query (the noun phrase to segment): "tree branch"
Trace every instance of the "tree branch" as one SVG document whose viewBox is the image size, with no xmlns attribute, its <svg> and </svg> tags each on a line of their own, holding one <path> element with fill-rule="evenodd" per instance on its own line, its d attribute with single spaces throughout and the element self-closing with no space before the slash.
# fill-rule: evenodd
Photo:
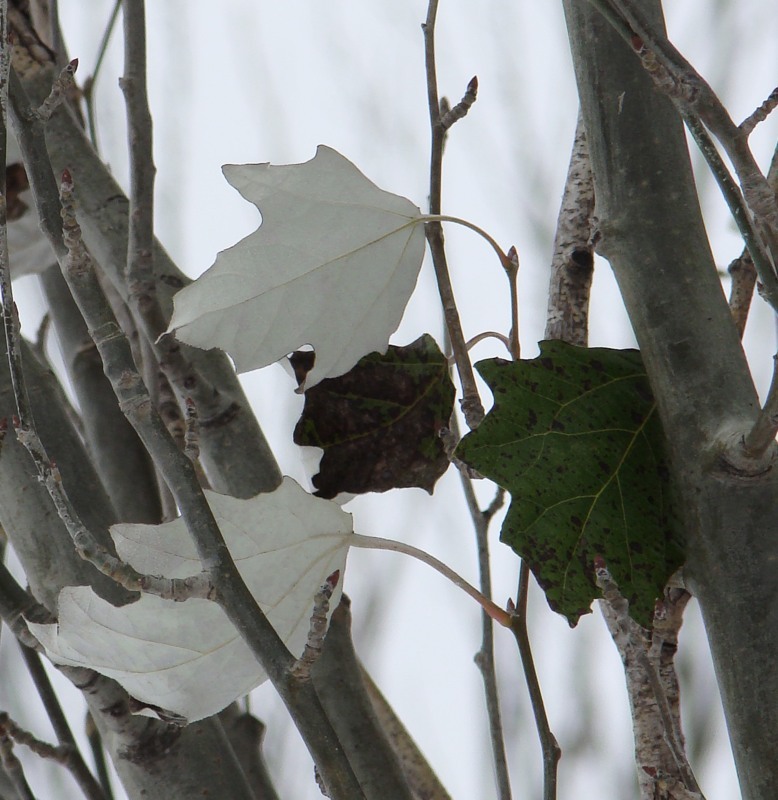
<svg viewBox="0 0 778 800">
<path fill-rule="evenodd" d="M 122 409 L 140 437 L 170 489 L 196 545 L 202 564 L 212 587 L 209 596 L 221 606 L 262 666 L 290 712 L 310 751 L 333 800 L 360 798 L 361 791 L 335 734 L 311 684 L 297 679 L 291 672 L 294 659 L 266 617 L 235 566 L 212 512 L 202 492 L 194 467 L 188 458 L 176 445 L 152 403 L 133 362 L 131 350 L 104 297 L 91 265 L 91 259 L 80 241 L 80 232 L 67 198 L 73 187 L 69 174 L 63 177 L 62 190 L 66 237 L 69 255 L 62 266 L 65 278 L 90 330 Z"/>
<path fill-rule="evenodd" d="M 468 355 L 447 263 L 441 222 L 428 222 L 425 227 L 447 327 L 462 387 L 461 407 L 467 424 L 471 429 L 477 427 L 485 415 L 477 390 L 473 370 Z M 438 92 L 435 53 L 435 28 L 438 0 L 430 0 L 426 20 L 422 27 L 424 34 L 428 100 L 431 132 L 430 182 L 429 214 L 438 216 L 441 212 L 442 162 L 446 130 L 441 122 L 440 103 Z"/>
<path fill-rule="evenodd" d="M 743 438 L 757 418 L 758 400 L 707 241 L 680 119 L 668 98 L 657 92 L 633 51 L 589 2 L 565 0 L 565 11 L 597 193 L 597 207 L 604 252 L 611 262 L 640 347 L 669 445 L 673 475 L 685 521 L 688 584 L 701 603 L 723 701 L 744 800 L 778 796 L 778 708 L 771 699 L 778 694 L 778 644 L 768 630 L 778 629 L 778 611 L 770 562 L 778 520 L 775 501 L 778 478 L 770 469 L 773 447 L 760 460 L 743 454 Z M 662 28 L 661 8 L 657 0 L 645 0 L 642 7 L 656 28 Z"/>
<path fill-rule="evenodd" d="M 661 640 L 661 632 L 656 637 L 656 662 L 652 663 L 649 658 L 647 641 L 638 625 L 629 617 L 629 605 L 612 579 L 604 563 L 596 563 L 595 567 L 596 581 L 603 593 L 604 599 L 601 603 L 601 610 L 624 663 L 631 705 L 635 742 L 635 753 L 642 799 L 651 800 L 656 796 L 656 780 L 658 773 L 679 780 L 687 790 L 704 800 L 685 754 L 677 702 L 672 706 L 666 690 L 668 683 L 673 691 L 672 697 L 677 701 L 677 687 L 671 660 L 663 662 L 664 674 L 662 679 L 657 668 L 665 642 Z M 680 624 L 680 612 L 678 618 L 663 626 L 671 638 L 666 643 L 672 647 Z"/>
<path fill-rule="evenodd" d="M 516 605 L 510 600 L 508 609 L 512 616 L 511 630 L 517 643 L 534 716 L 543 756 L 543 800 L 555 800 L 557 796 L 557 773 L 558 763 L 562 755 L 561 750 L 549 724 L 531 649 L 527 625 L 527 603 L 530 571 L 523 558 L 520 567 L 519 585 Z"/>
<path fill-rule="evenodd" d="M 69 725 L 37 652 L 20 643 L 21 653 L 53 728 L 64 759 L 62 763 L 68 768 L 84 794 L 89 800 L 105 800 L 105 796 L 100 785 L 92 775 L 82 757 Z"/>
<path fill-rule="evenodd" d="M 718 139 L 733 165 L 738 176 L 744 199 L 753 217 L 753 234 L 750 248 L 758 271 L 763 264 L 771 268 L 762 270 L 766 296 L 773 307 L 778 307 L 778 201 L 748 147 L 748 133 L 735 124 L 724 106 L 708 84 L 666 37 L 663 25 L 659 25 L 631 0 L 590 0 L 614 23 L 617 30 L 630 42 L 657 86 L 672 100 L 702 147 L 703 152 L 717 178 L 722 173 L 723 163 L 717 164 L 718 155 L 712 146 L 706 146 L 703 125 Z M 751 228 L 747 215 L 735 214 L 736 221 Z"/>
<path fill-rule="evenodd" d="M 67 168 L 79 176 L 79 192 L 85 241 L 93 257 L 125 300 L 128 296 L 124 274 L 129 246 L 127 237 L 128 203 L 121 189 L 92 148 L 78 121 L 65 105 L 58 108 L 47 124 L 45 142 L 41 127 L 35 125 L 27 92 L 34 99 L 47 96 L 53 69 L 46 51 L 34 45 L 35 33 L 24 26 L 25 18 L 17 14 L 14 19 L 20 80 L 12 82 L 13 121 L 44 230 L 51 237 L 53 228 L 45 220 L 57 220 L 59 211 L 56 184 L 48 167 L 50 153 L 54 170 L 60 173 Z M 177 367 L 191 397 L 199 389 L 198 406 L 200 411 L 202 460 L 214 490 L 240 497 L 250 497 L 278 486 L 281 480 L 279 469 L 227 357 L 223 353 L 179 346 L 192 368 Z M 172 308 L 172 294 L 189 282 L 155 239 L 153 257 L 157 280 L 157 295 L 166 327 Z M 173 353 L 179 344 L 169 346 Z"/>
<path fill-rule="evenodd" d="M 588 320 L 589 298 L 593 274 L 594 258 L 592 219 L 594 211 L 594 188 L 583 120 L 579 110 L 572 152 L 558 218 L 553 250 L 545 338 L 562 340 L 576 345 L 585 346 L 588 340 Z"/>
<path fill-rule="evenodd" d="M 313 665 L 311 674 L 322 703 L 331 719 L 345 750 L 349 755 L 359 782 L 367 797 L 386 800 L 412 800 L 412 782 L 407 779 L 379 721 L 376 716 L 364 687 L 362 673 L 351 639 L 351 624 L 350 601 L 344 594 L 339 606 L 333 611 L 321 655 Z"/>
<path fill-rule="evenodd" d="M 505 746 L 505 740 L 501 717 L 494 651 L 494 631 L 492 618 L 484 611 L 482 615 L 482 633 L 481 646 L 474 659 L 481 675 L 484 687 L 487 715 L 489 723 L 491 748 L 499 800 L 508 800 L 512 797 L 510 779 Z M 460 480 L 475 532 L 479 577 L 479 590 L 487 597 L 492 597 L 492 588 L 488 536 L 489 523 L 504 499 L 504 491 L 500 489 L 495 498 L 495 507 L 485 512 L 480 509 L 471 478 L 460 470 Z M 452 417 L 451 425 L 452 431 L 457 440 L 460 438 L 456 417 Z"/>
</svg>

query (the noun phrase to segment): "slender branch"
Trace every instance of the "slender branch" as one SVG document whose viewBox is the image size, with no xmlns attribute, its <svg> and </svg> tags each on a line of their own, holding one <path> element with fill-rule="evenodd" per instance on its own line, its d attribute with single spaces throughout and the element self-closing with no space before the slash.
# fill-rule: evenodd
<svg viewBox="0 0 778 800">
<path fill-rule="evenodd" d="M 583 119 L 579 109 L 578 118 L 569 167 L 558 217 L 553 249 L 545 338 L 562 340 L 576 345 L 585 346 L 588 339 L 588 322 L 589 300 L 594 267 L 593 225 L 594 203 L 594 187 Z"/>
<path fill-rule="evenodd" d="M 152 120 L 147 94 L 145 8 L 145 0 L 123 0 L 124 36 L 124 75 L 120 80 L 120 86 L 125 96 L 130 164 L 130 203 L 127 264 L 127 283 L 131 306 L 137 296 L 155 293 L 155 283 L 153 257 L 153 244 L 154 182 L 156 169 L 153 161 Z"/>
<path fill-rule="evenodd" d="M 744 334 L 755 286 L 756 286 L 757 274 L 749 251 L 745 248 L 743 253 L 729 264 L 728 270 L 731 280 L 729 304 L 733 319 L 741 340 Z"/>
<path fill-rule="evenodd" d="M 321 654 L 325 635 L 327 631 L 327 618 L 332 594 L 340 579 L 340 571 L 336 570 L 325 581 L 314 596 L 314 604 L 306 643 L 302 654 L 290 669 L 295 678 L 306 681 L 311 679 L 311 670 Z"/>
<path fill-rule="evenodd" d="M 742 133 L 748 136 L 759 123 L 767 119 L 769 115 L 778 105 L 778 86 L 770 94 L 766 100 L 750 115 L 740 123 L 738 127 Z"/>
<path fill-rule="evenodd" d="M 775 271 L 778 264 L 778 200 L 761 171 L 749 147 L 747 134 L 734 123 L 726 109 L 708 84 L 656 26 L 649 21 L 643 10 L 631 0 L 589 0 L 631 45 L 657 86 L 670 98 L 686 121 L 695 120 L 704 125 L 721 144 L 734 167 L 739 179 L 744 198 L 753 218 L 754 239 L 759 242 L 772 269 L 764 276 L 765 296 L 774 307 L 778 308 L 778 276 Z M 708 159 L 708 151 L 702 152 Z"/>
<path fill-rule="evenodd" d="M 474 659 L 483 680 L 490 737 L 499 800 L 508 800 L 512 797 L 504 734 L 501 718 L 494 652 L 494 634 L 492 620 L 484 610 L 482 614 L 482 635 L 481 646 Z M 488 515 L 480 509 L 471 480 L 460 472 L 460 478 L 465 498 L 475 530 L 480 590 L 485 596 L 492 596 L 492 586 L 489 554 L 488 533 L 489 523 L 496 509 L 492 510 Z M 498 497 L 504 497 L 503 493 L 498 493 Z"/>
<path fill-rule="evenodd" d="M 462 100 L 453 107 L 443 111 L 441 103 L 441 116 L 440 123 L 445 132 L 456 122 L 466 116 L 470 109 L 477 99 L 478 83 L 477 76 L 474 76 L 469 82 Z"/>
<path fill-rule="evenodd" d="M 40 648 L 40 645 L 27 627 L 26 620 L 44 623 L 49 623 L 55 620 L 45 607 L 35 601 L 32 596 L 20 586 L 4 564 L 0 562 L 0 617 L 16 637 L 19 642 L 32 649 Z"/>
<path fill-rule="evenodd" d="M 106 800 L 114 800 L 114 795 L 112 790 L 111 781 L 101 735 L 99 730 L 90 711 L 87 711 L 85 723 L 86 733 L 92 755 L 95 765 L 97 777 Z"/>
<path fill-rule="evenodd" d="M 191 398 L 187 398 L 185 405 L 185 420 L 184 451 L 187 456 L 193 463 L 197 463 L 199 456 L 200 449 L 199 444 L 199 423 L 197 409 L 196 405 Z"/>
<path fill-rule="evenodd" d="M 775 438 L 778 431 L 778 353 L 773 358 L 773 373 L 771 383 L 765 403 L 754 425 L 744 439 L 744 448 L 746 453 L 753 457 L 761 457 L 775 442 Z"/>
<path fill-rule="evenodd" d="M 212 585 L 209 597 L 221 606 L 268 675 L 300 730 L 331 796 L 336 800 L 362 797 L 362 793 L 337 737 L 310 682 L 298 680 L 289 672 L 295 660 L 266 617 L 238 571 L 200 486 L 193 464 L 177 446 L 152 403 L 134 363 L 130 346 L 106 301 L 92 266 L 91 259 L 80 238 L 80 230 L 72 210 L 72 177 L 66 173 L 61 186 L 67 245 L 71 251 L 62 266 L 68 284 L 92 334 L 121 407 L 143 442 L 172 493 L 184 521 L 194 540 L 204 569 Z"/>
<path fill-rule="evenodd" d="M 531 649 L 527 624 L 527 605 L 530 570 L 522 558 L 520 569 L 516 606 L 509 600 L 509 610 L 511 614 L 511 629 L 517 644 L 527 685 L 543 756 L 543 800 L 554 800 L 557 796 L 557 768 L 561 755 L 561 750 L 549 724 Z"/>
<path fill-rule="evenodd" d="M 35 796 L 27 782 L 21 763 L 13 752 L 13 740 L 4 730 L 0 728 L 0 762 L 3 768 L 14 787 L 18 796 L 19 800 L 35 800 Z"/>
<path fill-rule="evenodd" d="M 332 612 L 321 655 L 316 661 L 311 672 L 312 679 L 325 709 L 329 714 L 366 796 L 374 800 L 413 800 L 416 787 L 412 775 L 407 773 L 374 709 L 365 687 L 365 680 L 355 651 L 351 633 L 350 599 L 343 594 L 339 604 Z"/>
<path fill-rule="evenodd" d="M 51 116 L 58 106 L 65 100 L 67 93 L 74 84 L 74 76 L 78 66 L 78 59 L 72 59 L 62 70 L 53 83 L 49 94 L 35 112 L 35 115 L 44 123 L 49 120 Z"/>
<path fill-rule="evenodd" d="M 401 553 L 427 564 L 449 580 L 476 601 L 492 619 L 505 627 L 511 627 L 512 621 L 512 616 L 496 605 L 492 600 L 485 596 L 471 585 L 444 563 L 424 551 L 403 542 L 358 534 L 353 534 L 349 540 L 351 546 L 373 549 L 386 550 Z"/>
<path fill-rule="evenodd" d="M 7 229 L 7 204 L 6 169 L 0 169 L 0 300 L 12 388 L 16 399 L 17 412 L 23 426 L 32 426 L 32 411 L 23 378 L 21 359 L 19 348 L 19 322 L 16 306 L 14 302 L 10 271 Z M 7 118 L 10 65 L 10 48 L 8 38 L 7 16 L 8 12 L 7 0 L 0 0 L 0 164 L 5 164 L 7 160 Z"/>
<path fill-rule="evenodd" d="M 643 672 L 643 678 L 650 685 L 666 743 L 669 749 L 678 777 L 682 780 L 686 788 L 701 795 L 700 790 L 685 754 L 683 740 L 677 718 L 672 709 L 655 665 L 651 663 L 644 645 L 639 639 L 637 624 L 629 617 L 629 604 L 619 591 L 602 558 L 596 558 L 595 563 L 595 579 L 603 594 L 604 601 L 611 613 L 614 636 L 621 652 L 634 654 Z"/>
<path fill-rule="evenodd" d="M 39 654 L 34 650 L 20 643 L 21 653 L 53 728 L 64 759 L 62 762 L 72 774 L 85 797 L 91 800 L 105 800 L 105 796 L 100 785 L 91 773 L 83 759 L 60 704 L 43 666 Z"/>
<path fill-rule="evenodd" d="M 432 769 L 414 740 L 369 674 L 363 667 L 361 673 L 363 683 L 379 722 L 400 762 L 402 769 L 418 800 L 451 800 L 450 796 Z"/>
<path fill-rule="evenodd" d="M 280 800 L 266 765 L 262 750 L 262 746 L 266 727 L 260 720 L 248 712 L 240 709 L 237 703 L 233 703 L 217 715 L 219 721 L 253 792 L 254 800 Z"/>
<path fill-rule="evenodd" d="M 509 285 L 511 311 L 510 350 L 513 360 L 519 360 L 521 352 L 520 342 L 518 281 L 519 263 L 518 253 L 515 246 L 511 246 L 507 255 L 510 266 L 507 270 Z"/>
<path fill-rule="evenodd" d="M 463 396 L 460 402 L 466 422 L 471 429 L 476 428 L 485 415 L 478 393 L 472 366 L 469 359 L 449 273 L 441 224 L 437 222 L 427 222 L 425 227 L 448 331 L 462 387 Z M 438 0 L 430 0 L 426 20 L 422 27 L 424 34 L 428 101 L 431 131 L 430 182 L 429 210 L 431 215 L 439 215 L 441 211 L 442 161 L 446 130 L 441 123 L 440 106 L 437 83 L 434 37 Z"/>
<path fill-rule="evenodd" d="M 754 227 L 750 212 L 740 189 L 735 182 L 704 126 L 694 116 L 681 112 L 686 124 L 710 168 L 741 235 L 765 290 L 765 296 L 775 308 L 778 289 L 778 279 L 773 265 Z"/>
<path fill-rule="evenodd" d="M 12 72 L 11 89 L 14 129 L 21 148 L 41 225 L 59 259 L 63 251 L 59 221 L 58 189 L 49 166 L 50 161 L 61 169 L 77 166 L 81 174 L 80 195 L 89 248 L 118 292 L 126 299 L 124 276 L 128 247 L 126 238 L 128 203 L 121 189 L 95 153 L 72 114 L 58 109 L 47 126 L 46 137 L 39 120 L 34 119 L 27 90 L 36 98 L 41 94 L 50 70 L 46 61 L 40 62 L 38 50 L 19 51 L 18 68 L 23 71 L 24 83 Z M 180 395 L 192 397 L 197 404 L 201 422 L 201 459 L 215 490 L 239 497 L 252 497 L 260 491 L 271 491 L 281 483 L 280 471 L 231 365 L 225 355 L 217 351 L 204 351 L 181 346 L 170 336 L 173 344 L 160 343 L 160 362 L 164 369 L 168 353 L 173 353 L 173 371 L 166 369 L 172 383 L 183 388 Z M 188 281 L 156 241 L 153 259 L 160 278 L 157 287 L 162 319 L 152 330 L 164 331 L 172 309 L 172 295 Z M 23 25 L 17 33 L 20 42 L 29 41 Z M 158 336 L 147 333 L 147 338 L 153 341 Z"/>
<path fill-rule="evenodd" d="M 123 0 L 116 0 L 101 39 L 94 69 L 91 76 L 85 80 L 82 90 L 85 101 L 90 138 L 94 149 L 98 150 L 95 110 L 94 90 L 115 26 Z"/>
<path fill-rule="evenodd" d="M 778 359 L 778 353 L 774 358 L 772 381 L 765 402 L 753 427 L 744 440 L 744 446 L 747 452 L 751 452 L 759 454 L 764 453 L 773 444 L 778 433 Z M 778 196 L 778 144 L 775 149 L 767 175 L 768 184 L 773 192 Z M 733 295 L 735 290 L 735 281 L 738 275 L 737 271 L 733 276 Z M 740 282 L 746 281 L 747 277 Z"/>
<path fill-rule="evenodd" d="M 54 746 L 40 740 L 16 724 L 6 713 L 2 712 L 0 716 L 0 736 L 8 736 L 17 743 L 25 745 L 40 757 L 53 760 L 68 769 L 76 781 L 87 800 L 106 800 L 99 785 L 86 767 L 74 742 L 67 742 Z M 42 670 L 40 663 L 38 667 Z"/>
</svg>

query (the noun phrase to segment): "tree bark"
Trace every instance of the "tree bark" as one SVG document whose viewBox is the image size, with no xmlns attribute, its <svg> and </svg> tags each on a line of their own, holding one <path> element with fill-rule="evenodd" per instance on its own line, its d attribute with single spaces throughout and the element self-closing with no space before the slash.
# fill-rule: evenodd
<svg viewBox="0 0 778 800">
<path fill-rule="evenodd" d="M 774 449 L 758 464 L 741 456 L 740 443 L 758 415 L 758 400 L 716 270 L 703 225 L 681 123 L 670 101 L 656 90 L 632 50 L 586 0 L 565 0 L 565 10 L 594 176 L 603 253 L 611 262 L 639 343 L 672 453 L 674 476 L 680 492 L 687 533 L 687 580 L 700 602 L 711 647 L 744 800 L 767 800 L 778 796 L 778 642 L 778 591 L 775 536 L 778 524 L 778 474 L 771 467 Z M 659 0 L 645 0 L 643 10 L 662 25 Z"/>
</svg>

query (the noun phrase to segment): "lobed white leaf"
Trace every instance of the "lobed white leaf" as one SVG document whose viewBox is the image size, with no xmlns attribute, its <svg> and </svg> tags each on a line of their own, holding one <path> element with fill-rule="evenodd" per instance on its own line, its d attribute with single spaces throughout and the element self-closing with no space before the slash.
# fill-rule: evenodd
<svg viewBox="0 0 778 800">
<path fill-rule="evenodd" d="M 101 599 L 88 587 L 65 587 L 58 597 L 59 622 L 49 625 L 27 623 L 53 662 L 91 668 L 118 681 L 133 697 L 193 721 L 210 716 L 263 682 L 267 676 L 219 606 L 212 602 L 195 598 L 179 604 L 144 594 L 138 602 L 118 608 Z M 302 655 L 316 591 L 337 568 L 343 574 L 352 528 L 351 517 L 332 502 L 313 497 L 287 477 L 276 491 L 246 500 L 205 492 L 240 573 L 277 632 L 294 655 Z M 110 529 L 120 556 L 141 572 L 178 578 L 198 573 L 201 567 L 194 543 L 180 518 L 161 525 L 122 524 Z M 331 610 L 339 603 L 342 579 L 332 597 Z"/>
<path fill-rule="evenodd" d="M 316 349 L 316 362 L 307 379 L 307 386 L 345 373 L 363 356 L 373 351 L 385 352 L 390 336 L 397 328 L 415 285 L 424 254 L 425 239 L 420 210 L 406 198 L 381 190 L 338 152 L 321 145 L 313 159 L 301 164 L 275 166 L 262 164 L 223 167 L 226 179 L 249 201 L 261 209 L 262 223 L 258 230 L 218 255 L 215 265 L 174 297 L 174 311 L 169 328 L 182 341 L 203 348 L 218 347 L 230 353 L 240 373 L 265 366 L 308 344 Z"/>
</svg>

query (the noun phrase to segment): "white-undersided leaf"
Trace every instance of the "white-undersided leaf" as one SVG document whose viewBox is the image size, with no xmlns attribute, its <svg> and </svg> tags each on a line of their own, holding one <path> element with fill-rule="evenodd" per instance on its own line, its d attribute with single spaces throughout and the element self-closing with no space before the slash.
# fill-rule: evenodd
<svg viewBox="0 0 778 800">
<path fill-rule="evenodd" d="M 88 587 L 65 587 L 58 597 L 59 622 L 51 625 L 28 624 L 53 662 L 91 668 L 118 681 L 135 699 L 174 712 L 191 722 L 214 714 L 264 681 L 267 676 L 217 603 L 194 598 L 178 604 L 145 593 L 137 602 L 118 608 L 101 599 Z M 205 492 L 239 571 L 281 638 L 296 657 L 303 653 L 316 591 L 337 568 L 342 574 L 329 605 L 331 610 L 338 605 L 352 528 L 352 517 L 332 502 L 313 497 L 288 477 L 276 491 L 246 500 Z M 121 524 L 111 529 L 119 555 L 139 571 L 171 578 L 197 574 L 201 569 L 194 542 L 180 519 L 160 525 Z"/>
<path fill-rule="evenodd" d="M 306 386 L 346 373 L 368 352 L 384 352 L 413 291 L 424 255 L 425 239 L 420 210 L 407 199 L 379 189 L 349 161 L 330 147 L 319 146 L 315 157 L 306 163 L 276 166 L 268 164 L 226 165 L 223 170 L 228 182 L 261 211 L 263 221 L 258 230 L 217 256 L 216 263 L 193 283 L 181 290 L 174 298 L 174 311 L 169 328 L 181 341 L 203 348 L 219 347 L 229 353 L 240 373 L 266 366 L 307 344 L 315 347 L 316 359 Z"/>
</svg>

